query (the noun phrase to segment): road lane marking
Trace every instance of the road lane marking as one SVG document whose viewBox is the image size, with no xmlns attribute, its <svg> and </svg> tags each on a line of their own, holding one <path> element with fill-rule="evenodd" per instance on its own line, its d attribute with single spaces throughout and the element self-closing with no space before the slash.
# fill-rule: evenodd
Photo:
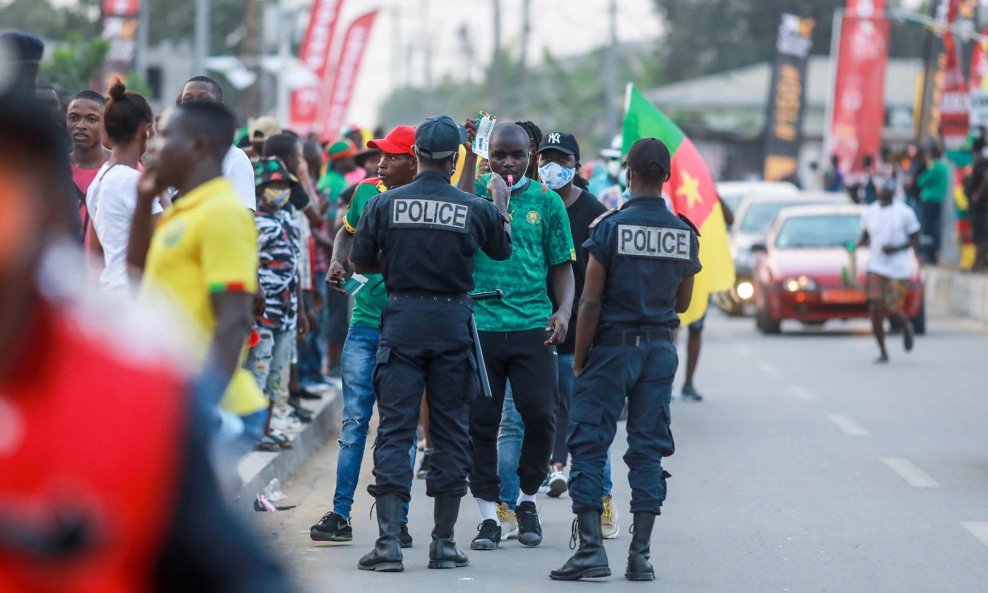
<svg viewBox="0 0 988 593">
<path fill-rule="evenodd" d="M 879 460 L 887 466 L 909 484 L 914 487 L 940 487 L 940 484 L 933 478 L 909 460 L 905 458 L 897 457 L 883 457 Z"/>
<path fill-rule="evenodd" d="M 742 344 L 738 344 L 733 347 L 736 353 L 744 357 L 751 357 L 753 353 L 750 347 L 746 345 Z"/>
<path fill-rule="evenodd" d="M 794 385 L 790 386 L 790 390 L 794 396 L 798 399 L 805 402 L 813 402 L 818 401 L 818 397 L 813 393 L 807 389 L 800 386 Z"/>
<path fill-rule="evenodd" d="M 771 364 L 766 362 L 763 362 L 758 365 L 760 370 L 769 375 L 776 377 L 782 376 L 782 372 L 778 368 Z"/>
<path fill-rule="evenodd" d="M 973 535 L 984 544 L 988 547 L 988 522 L 961 522 L 961 525 L 969 531 Z"/>
<path fill-rule="evenodd" d="M 831 414 L 827 416 L 828 420 L 838 427 L 841 431 L 850 436 L 868 436 L 869 432 L 856 422 L 847 416 L 840 414 Z"/>
</svg>

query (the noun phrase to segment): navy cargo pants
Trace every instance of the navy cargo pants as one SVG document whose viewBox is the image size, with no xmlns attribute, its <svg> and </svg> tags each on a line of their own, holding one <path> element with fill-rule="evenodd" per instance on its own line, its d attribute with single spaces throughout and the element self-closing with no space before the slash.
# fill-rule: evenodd
<svg viewBox="0 0 988 593">
<path fill-rule="evenodd" d="M 593 346 L 581 376 L 576 378 L 571 410 L 568 446 L 572 461 L 569 488 L 574 513 L 602 510 L 603 470 L 609 448 L 615 436 L 617 421 L 627 397 L 628 403 L 627 436 L 628 446 L 624 459 L 629 468 L 629 483 L 632 490 L 631 511 L 659 514 L 666 495 L 666 475 L 661 464 L 662 458 L 673 455 L 675 447 L 670 427 L 670 406 L 671 388 L 678 364 L 678 355 L 672 341 L 658 340 L 634 346 Z"/>
<path fill-rule="evenodd" d="M 374 474 L 376 481 L 367 488 L 372 497 L 396 493 L 405 503 L 411 499 L 409 487 L 413 479 L 408 450 L 409 444 L 415 441 L 422 398 L 425 392 L 430 410 L 430 433 L 433 444 L 432 463 L 426 482 L 428 497 L 445 495 L 462 496 L 467 492 L 472 455 L 469 431 L 470 403 L 480 392 L 477 364 L 472 351 L 469 327 L 470 308 L 459 304 L 449 304 L 446 299 L 405 299 L 393 296 L 382 318 L 382 331 L 377 353 L 374 382 L 380 419 L 374 451 Z"/>
</svg>

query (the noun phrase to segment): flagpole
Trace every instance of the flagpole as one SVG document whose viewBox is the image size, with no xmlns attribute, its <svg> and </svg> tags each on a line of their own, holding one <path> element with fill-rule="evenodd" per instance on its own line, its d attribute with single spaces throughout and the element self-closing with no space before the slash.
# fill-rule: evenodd
<svg viewBox="0 0 988 593">
<path fill-rule="evenodd" d="M 829 83 L 825 113 L 823 152 L 818 159 L 819 163 L 829 162 L 833 144 L 832 134 L 833 130 L 834 104 L 836 93 L 838 70 L 840 54 L 840 40 L 845 9 L 841 8 L 835 10 L 832 31 L 830 54 L 831 58 L 829 76 Z"/>
</svg>

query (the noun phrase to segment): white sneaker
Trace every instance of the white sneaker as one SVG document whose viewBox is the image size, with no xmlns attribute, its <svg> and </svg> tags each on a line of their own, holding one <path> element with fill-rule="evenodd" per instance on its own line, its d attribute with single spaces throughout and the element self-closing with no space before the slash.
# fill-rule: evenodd
<svg viewBox="0 0 988 593">
<path fill-rule="evenodd" d="M 620 528 L 618 522 L 618 513 L 614 507 L 612 496 L 608 495 L 603 497 L 603 511 L 601 517 L 601 531 L 603 539 L 615 539 L 619 536 Z"/>
<path fill-rule="evenodd" d="M 513 539 L 517 539 L 519 531 L 517 519 L 514 511 L 509 508 L 506 502 L 500 502 L 497 507 L 497 517 L 500 522 L 502 531 L 502 540 Z"/>
<path fill-rule="evenodd" d="M 549 485 L 550 477 L 547 472 L 546 478 L 540 486 L 537 494 L 547 494 L 549 491 Z"/>
<path fill-rule="evenodd" d="M 566 475 L 559 469 L 554 466 L 553 467 L 548 479 L 548 489 L 546 493 L 549 497 L 557 498 L 563 494 L 568 488 L 568 481 Z"/>
<path fill-rule="evenodd" d="M 270 427 L 271 429 L 283 432 L 298 432 L 302 430 L 303 426 L 302 422 L 297 418 L 289 414 L 282 414 L 274 413 L 271 418 Z"/>
</svg>

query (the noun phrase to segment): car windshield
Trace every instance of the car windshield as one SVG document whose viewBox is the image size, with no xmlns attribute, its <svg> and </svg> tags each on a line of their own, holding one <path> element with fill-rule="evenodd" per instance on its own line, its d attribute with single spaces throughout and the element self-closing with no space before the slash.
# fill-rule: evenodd
<svg viewBox="0 0 988 593">
<path fill-rule="evenodd" d="M 775 242 L 775 247 L 782 249 L 803 248 L 827 248 L 840 247 L 856 241 L 860 234 L 860 216 L 853 214 L 834 214 L 830 215 L 796 216 L 786 219 L 779 230 Z"/>
<path fill-rule="evenodd" d="M 805 200 L 796 199 L 791 201 L 780 201 L 776 200 L 766 201 L 756 201 L 750 204 L 744 213 L 744 217 L 739 227 L 741 231 L 753 233 L 763 233 L 767 231 L 778 212 L 785 208 L 797 205 L 808 205 L 812 203 Z"/>
</svg>

